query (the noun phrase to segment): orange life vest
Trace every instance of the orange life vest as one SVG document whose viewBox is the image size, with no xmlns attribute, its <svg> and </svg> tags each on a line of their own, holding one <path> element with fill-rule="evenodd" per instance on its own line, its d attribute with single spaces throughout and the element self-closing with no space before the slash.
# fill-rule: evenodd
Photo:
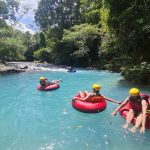
<svg viewBox="0 0 150 150">
<path fill-rule="evenodd" d="M 104 100 L 106 99 L 102 96 L 92 96 L 90 97 L 85 101 L 94 103 L 101 102 L 106 101 Z"/>
</svg>

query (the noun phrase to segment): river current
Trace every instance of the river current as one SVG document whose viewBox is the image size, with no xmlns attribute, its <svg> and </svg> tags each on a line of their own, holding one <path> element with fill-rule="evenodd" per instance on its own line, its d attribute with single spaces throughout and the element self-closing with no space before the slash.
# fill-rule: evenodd
<svg viewBox="0 0 150 150">
<path fill-rule="evenodd" d="M 79 112 L 72 107 L 71 102 L 72 97 L 80 90 L 86 90 L 91 91 L 91 86 L 93 83 L 97 83 L 101 85 L 101 93 L 106 96 L 119 101 L 124 100 L 128 95 L 128 90 L 134 86 L 121 81 L 122 77 L 118 74 L 105 71 L 79 70 L 75 73 L 69 73 L 64 69 L 56 69 L 42 70 L 33 72 L 31 71 L 17 74 L 1 75 L 0 78 L 0 150 L 142 150 L 150 150 L 150 133 L 147 129 L 146 132 L 143 136 L 138 132 L 134 134 L 121 128 L 125 121 L 119 114 L 115 117 L 111 116 L 112 111 L 119 105 L 107 101 L 107 107 L 105 111 L 94 114 Z M 53 91 L 43 92 L 36 89 L 39 83 L 39 77 L 43 76 L 47 78 L 51 81 L 54 79 L 61 79 L 64 81 L 60 83 L 60 88 Z M 150 89 L 141 87 L 139 87 L 143 93 L 150 94 Z"/>
</svg>

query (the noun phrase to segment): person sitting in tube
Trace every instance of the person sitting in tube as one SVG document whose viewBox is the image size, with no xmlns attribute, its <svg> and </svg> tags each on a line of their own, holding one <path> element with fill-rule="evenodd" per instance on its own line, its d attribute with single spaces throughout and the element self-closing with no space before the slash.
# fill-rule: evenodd
<svg viewBox="0 0 150 150">
<path fill-rule="evenodd" d="M 93 97 L 102 97 L 106 100 L 112 102 L 120 104 L 120 103 L 110 98 L 105 97 L 105 96 L 100 94 L 100 92 L 101 86 L 98 84 L 93 84 L 92 86 L 93 92 L 89 93 L 88 91 L 84 91 L 84 92 L 79 91 L 78 94 L 80 97 L 81 98 L 77 97 L 74 97 L 74 100 L 78 99 L 78 100 L 90 102 L 94 102 L 92 101 L 91 101 Z"/>
<path fill-rule="evenodd" d="M 72 72 L 73 70 L 73 69 L 71 66 L 67 67 L 68 71 L 68 72 Z"/>
<path fill-rule="evenodd" d="M 45 81 L 45 77 L 40 77 L 40 81 L 41 89 L 44 90 L 47 85 L 47 83 Z"/>
<path fill-rule="evenodd" d="M 40 83 L 41 87 L 45 88 L 45 87 L 55 84 L 59 82 L 63 82 L 62 81 L 61 79 L 57 80 L 52 80 L 51 82 L 47 81 L 49 80 L 44 77 L 40 77 Z"/>
<path fill-rule="evenodd" d="M 136 121 L 134 126 L 128 130 L 132 131 L 131 132 L 135 133 L 140 126 L 141 126 L 140 133 L 144 133 L 145 132 L 146 116 L 146 112 L 148 108 L 148 98 L 146 101 L 146 98 L 142 97 L 140 93 L 139 89 L 135 88 L 131 88 L 129 91 L 129 97 L 126 98 L 119 107 L 116 108 L 112 113 L 113 116 L 115 116 L 119 110 L 121 108 L 127 104 L 128 102 L 129 104 L 129 108 L 130 108 L 126 118 L 126 122 L 124 126 L 123 124 L 123 128 L 125 128 L 125 129 L 129 127 L 129 125 L 132 121 L 134 117 L 136 117 Z"/>
</svg>

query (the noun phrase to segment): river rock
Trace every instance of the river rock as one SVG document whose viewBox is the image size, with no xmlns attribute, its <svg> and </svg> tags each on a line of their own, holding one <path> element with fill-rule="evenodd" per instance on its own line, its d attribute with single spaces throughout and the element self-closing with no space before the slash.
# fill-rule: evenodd
<svg viewBox="0 0 150 150">
<path fill-rule="evenodd" d="M 0 74 L 9 73 L 15 73 L 24 72 L 25 70 L 26 68 L 27 70 L 27 67 L 23 68 L 17 67 L 19 66 L 8 65 L 0 64 Z"/>
</svg>

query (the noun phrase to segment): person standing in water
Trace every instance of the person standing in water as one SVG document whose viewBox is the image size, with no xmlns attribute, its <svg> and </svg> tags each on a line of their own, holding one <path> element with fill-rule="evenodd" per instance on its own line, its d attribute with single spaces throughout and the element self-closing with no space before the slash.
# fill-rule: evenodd
<svg viewBox="0 0 150 150">
<path fill-rule="evenodd" d="M 132 121 L 134 117 L 136 117 L 136 121 L 134 126 L 130 129 L 128 129 L 132 132 L 136 132 L 139 127 L 141 126 L 140 132 L 143 133 L 145 132 L 146 116 L 146 112 L 149 106 L 148 100 L 149 96 L 140 93 L 139 89 L 135 88 L 131 88 L 129 91 L 129 97 L 126 98 L 119 107 L 116 108 L 112 113 L 113 116 L 115 116 L 119 110 L 121 108 L 127 104 L 128 102 L 130 108 L 126 118 L 126 122 L 124 126 L 123 124 L 123 128 L 125 128 L 125 129 L 129 127 L 129 125 Z"/>
</svg>

